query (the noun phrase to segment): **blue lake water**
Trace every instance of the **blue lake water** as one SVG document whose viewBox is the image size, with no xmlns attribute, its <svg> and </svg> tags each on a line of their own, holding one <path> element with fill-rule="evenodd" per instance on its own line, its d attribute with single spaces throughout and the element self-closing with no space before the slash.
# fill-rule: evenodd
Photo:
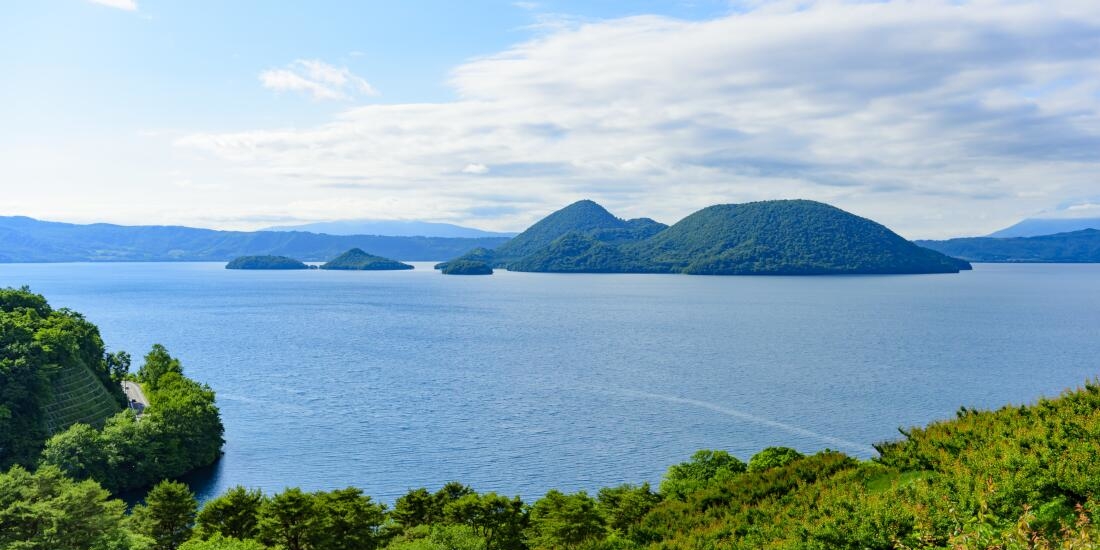
<svg viewBox="0 0 1100 550">
<path fill-rule="evenodd" d="M 211 263 L 0 264 L 0 286 L 29 285 L 56 306 L 74 308 L 99 325 L 108 347 L 141 356 L 158 341 L 183 360 L 187 374 L 215 388 L 226 426 L 226 455 L 212 470 L 192 481 L 203 498 L 237 484 L 274 491 L 293 485 L 312 490 L 355 485 L 387 503 L 411 488 L 460 480 L 480 490 L 536 498 L 550 488 L 591 490 L 624 482 L 657 482 L 666 468 L 701 448 L 722 448 L 746 459 L 766 445 L 787 445 L 809 453 L 827 447 L 863 457 L 872 456 L 871 443 L 897 436 L 897 428 L 952 416 L 959 406 L 990 407 L 1031 401 L 1083 383 L 1100 372 L 1100 265 L 981 265 L 960 275 L 816 277 L 702 277 L 667 275 L 560 275 L 499 272 L 492 277 L 445 277 L 421 263 L 412 272 L 230 271 Z"/>
</svg>

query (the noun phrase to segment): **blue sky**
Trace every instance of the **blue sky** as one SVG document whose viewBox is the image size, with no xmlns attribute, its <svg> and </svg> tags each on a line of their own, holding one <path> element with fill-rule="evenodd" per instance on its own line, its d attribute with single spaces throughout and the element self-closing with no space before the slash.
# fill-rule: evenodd
<svg viewBox="0 0 1100 550">
<path fill-rule="evenodd" d="M 167 223 L 246 229 L 282 223 L 370 217 L 445 221 L 501 230 L 520 229 L 555 208 L 579 198 L 593 198 L 623 217 L 650 216 L 669 223 L 711 203 L 799 197 L 822 200 L 878 220 L 912 238 L 986 233 L 1027 216 L 1100 215 L 1100 7 L 1093 0 L 865 2 L 835 0 L 571 2 L 328 2 L 60 0 L 8 3 L 0 20 L 0 163 L 4 169 L 0 212 L 76 222 Z"/>
</svg>

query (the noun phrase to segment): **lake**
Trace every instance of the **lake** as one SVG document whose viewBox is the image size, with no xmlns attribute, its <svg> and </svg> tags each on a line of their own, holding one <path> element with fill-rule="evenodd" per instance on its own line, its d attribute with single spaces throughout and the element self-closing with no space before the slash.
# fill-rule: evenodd
<svg viewBox="0 0 1100 550">
<path fill-rule="evenodd" d="M 953 275 L 796 277 L 709 277 L 674 275 L 560 275 L 499 272 L 489 277 L 441 276 L 423 262 L 412 272 L 228 271 L 219 263 L 131 263 L 123 264 L 0 264 L 0 286 L 29 285 L 56 306 L 79 310 L 99 326 L 109 349 L 130 351 L 137 365 L 153 343 L 162 343 L 183 362 L 186 374 L 215 388 L 226 427 L 225 456 L 214 468 L 189 480 L 203 499 L 238 484 L 274 492 L 291 485 L 314 491 L 354 485 L 387 503 L 412 488 L 459 480 L 477 489 L 534 499 L 549 489 L 590 490 L 625 482 L 658 482 L 665 469 L 701 448 L 725 449 L 746 460 L 763 447 L 782 444 L 810 453 L 827 447 L 867 459 L 875 453 L 869 444 L 898 436 L 897 429 L 949 417 L 961 406 L 986 408 L 1051 396 L 1097 375 L 1100 352 L 1100 265 L 976 265 L 974 271 Z"/>
</svg>

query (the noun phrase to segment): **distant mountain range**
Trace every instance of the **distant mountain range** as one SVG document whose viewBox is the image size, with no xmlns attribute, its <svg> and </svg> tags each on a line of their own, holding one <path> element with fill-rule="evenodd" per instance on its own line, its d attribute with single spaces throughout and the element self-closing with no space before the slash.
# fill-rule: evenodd
<svg viewBox="0 0 1100 550">
<path fill-rule="evenodd" d="M 959 238 L 940 241 L 915 241 L 920 245 L 953 256 L 976 262 L 1072 263 L 1093 263 L 1100 262 L 1100 229 L 1084 229 L 1077 231 L 1030 237 L 1002 238 L 985 237 Z"/>
<path fill-rule="evenodd" d="M 227 261 L 240 256 L 271 255 L 287 256 L 307 261 L 327 261 L 353 248 L 361 248 L 375 254 L 407 261 L 429 261 L 453 257 L 478 247 L 493 248 L 509 240 L 501 237 L 461 238 L 353 235 L 343 236 L 298 232 L 256 232 L 222 231 L 175 226 L 124 226 L 109 224 L 83 225 L 41 221 L 26 217 L 0 217 L 0 262 L 131 261 Z"/>
<path fill-rule="evenodd" d="M 261 231 L 301 231 L 333 235 L 419 236 L 425 237 L 470 238 L 500 237 L 507 238 L 514 237 L 517 233 L 493 232 L 446 223 L 398 220 L 383 220 L 359 219 L 313 223 L 299 225 L 279 226 L 267 228 Z"/>
<path fill-rule="evenodd" d="M 1028 218 L 1007 228 L 991 233 L 986 237 L 997 238 L 1030 237 L 1073 232 L 1085 229 L 1100 229 L 1100 218 L 1080 218 L 1056 219 Z"/>
<path fill-rule="evenodd" d="M 553 213 L 493 251 L 479 250 L 437 266 L 445 272 L 452 263 L 496 265 L 514 271 L 577 273 L 675 273 L 717 275 L 780 275 L 953 273 L 970 268 L 968 263 L 916 245 L 881 225 L 822 203 L 804 200 L 787 200 L 710 206 L 669 227 L 649 219 L 621 220 L 594 202 L 585 199 Z"/>
</svg>

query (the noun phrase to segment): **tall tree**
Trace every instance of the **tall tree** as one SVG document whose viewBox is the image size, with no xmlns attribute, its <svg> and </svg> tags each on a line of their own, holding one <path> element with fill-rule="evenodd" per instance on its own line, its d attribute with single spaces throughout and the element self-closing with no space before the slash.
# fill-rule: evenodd
<svg viewBox="0 0 1100 550">
<path fill-rule="evenodd" d="M 248 539 L 256 537 L 260 509 L 266 499 L 260 490 L 249 490 L 239 485 L 230 489 L 223 494 L 205 503 L 197 517 L 197 531 L 202 538 L 210 538 L 218 535 L 240 539 Z"/>
<path fill-rule="evenodd" d="M 175 550 L 191 536 L 197 510 L 197 501 L 187 486 L 179 482 L 167 480 L 156 484 L 146 496 L 145 504 L 135 507 L 131 519 L 135 531 L 150 537 L 155 541 L 155 550 Z"/>
</svg>

